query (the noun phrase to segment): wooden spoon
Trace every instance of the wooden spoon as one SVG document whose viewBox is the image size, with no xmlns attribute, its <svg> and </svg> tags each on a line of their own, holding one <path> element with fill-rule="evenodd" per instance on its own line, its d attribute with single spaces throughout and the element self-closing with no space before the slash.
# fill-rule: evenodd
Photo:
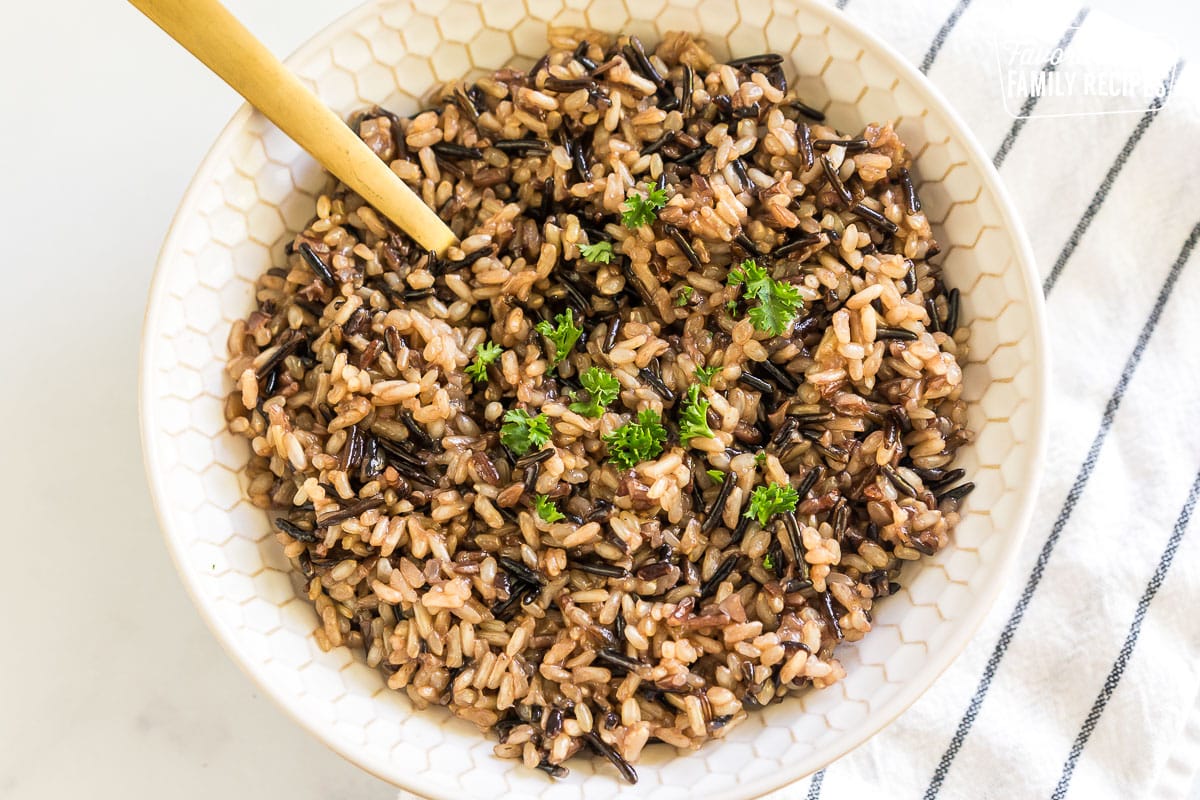
<svg viewBox="0 0 1200 800">
<path fill-rule="evenodd" d="M 216 0 L 129 0 L 137 8 L 238 92 L 321 164 L 423 246 L 442 254 L 457 238 L 439 217 L 339 118 L 230 13 Z"/>
</svg>

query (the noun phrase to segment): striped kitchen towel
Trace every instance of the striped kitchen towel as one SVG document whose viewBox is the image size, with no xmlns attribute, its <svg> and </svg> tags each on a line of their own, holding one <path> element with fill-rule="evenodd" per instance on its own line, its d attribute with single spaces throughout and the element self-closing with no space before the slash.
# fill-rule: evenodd
<svg viewBox="0 0 1200 800">
<path fill-rule="evenodd" d="M 774 800 L 878 796 L 893 798 L 1187 798 L 1200 755 L 1200 538 L 1200 521 L 1190 524 L 1200 487 L 1200 427 L 1193 422 L 1198 407 L 1200 318 L 1193 305 L 1200 296 L 1200 205 L 1190 201 L 1200 173 L 1194 142 L 1200 140 L 1199 65 L 1190 68 L 1165 44 L 1131 31 L 1103 13 L 1059 0 L 836 0 L 845 13 L 895 46 L 940 88 L 993 157 L 1031 236 L 1046 296 L 1053 370 L 1047 462 L 1031 529 L 1013 576 L 983 627 L 957 661 L 913 707 L 865 745 L 807 779 L 769 796 Z"/>
</svg>

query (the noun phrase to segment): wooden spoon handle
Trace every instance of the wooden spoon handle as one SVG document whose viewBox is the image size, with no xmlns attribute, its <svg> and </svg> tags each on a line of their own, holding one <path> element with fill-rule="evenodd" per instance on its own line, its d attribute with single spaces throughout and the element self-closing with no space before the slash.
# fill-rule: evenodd
<svg viewBox="0 0 1200 800">
<path fill-rule="evenodd" d="M 421 246 L 441 253 L 456 240 L 454 234 L 428 206 L 338 117 L 229 12 L 216 0 L 129 0 L 137 8 L 220 77 L 342 181 L 416 240 Z"/>
</svg>

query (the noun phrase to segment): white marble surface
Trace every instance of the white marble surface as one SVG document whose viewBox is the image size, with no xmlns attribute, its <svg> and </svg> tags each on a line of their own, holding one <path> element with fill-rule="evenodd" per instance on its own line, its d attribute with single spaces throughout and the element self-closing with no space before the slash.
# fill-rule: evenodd
<svg viewBox="0 0 1200 800">
<path fill-rule="evenodd" d="M 239 103 L 234 94 L 123 2 L 8 3 L 0 64 L 0 129 L 4 145 L 1 203 L 8 241 L 2 257 L 1 326 L 6 344 L 0 410 L 10 429 L 0 460 L 0 503 L 6 552 L 0 598 L 7 612 L 0 669 L 0 798 L 15 800 L 170 796 L 176 800 L 217 797 L 392 798 L 395 791 L 335 756 L 293 724 L 228 660 L 202 623 L 179 584 L 160 537 L 145 487 L 136 424 L 136 368 L 142 310 L 155 256 L 175 206 L 204 151 Z M 230 7 L 277 52 L 285 53 L 354 4 L 351 0 L 229 0 Z M 1093 3 L 1175 39 L 1200 28 L 1200 10 L 1167 0 L 1145 0 L 1134 10 L 1116 0 Z M 48 318 L 59 326 L 50 334 L 40 330 Z M 12 390 L 18 383 L 35 389 L 25 396 Z"/>
</svg>

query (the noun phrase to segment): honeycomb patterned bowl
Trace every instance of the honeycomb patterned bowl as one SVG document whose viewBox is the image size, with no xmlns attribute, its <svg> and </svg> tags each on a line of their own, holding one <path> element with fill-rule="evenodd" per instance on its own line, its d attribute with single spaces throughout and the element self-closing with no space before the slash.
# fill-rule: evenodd
<svg viewBox="0 0 1200 800">
<path fill-rule="evenodd" d="M 953 660 L 984 617 L 1020 544 L 1042 458 L 1045 378 L 1043 310 L 1028 246 L 991 163 L 935 90 L 887 46 L 816 1 L 775 0 L 393 0 L 366 4 L 327 29 L 290 58 L 290 64 L 340 114 L 377 101 L 408 114 L 435 83 L 512 63 L 529 65 L 545 50 L 548 25 L 578 25 L 637 34 L 652 42 L 673 28 L 701 32 L 720 55 L 781 51 L 801 96 L 845 130 L 891 118 L 915 154 L 921 195 L 940 242 L 948 282 L 963 292 L 963 317 L 971 327 L 971 352 L 964 379 L 977 441 L 962 453 L 962 463 L 977 486 L 951 546 L 903 575 L 904 590 L 877 606 L 875 629 L 863 642 L 839 650 L 849 676 L 834 688 L 810 692 L 755 714 L 725 740 L 691 753 L 651 746 L 638 766 L 639 784 L 621 784 L 608 764 L 572 763 L 570 778 L 559 782 L 492 755 L 493 741 L 439 708 L 420 712 L 345 648 L 323 654 L 310 636 L 318 622 L 269 529 L 267 517 L 245 500 L 240 471 L 248 452 L 225 430 L 222 399 L 231 387 L 223 371 L 228 326 L 251 310 L 253 281 L 282 257 L 286 239 L 307 222 L 326 179 L 315 163 L 257 113 L 243 107 L 219 137 L 183 199 L 160 256 L 145 323 L 141 371 L 142 435 L 149 481 L 170 550 L 195 603 L 229 653 L 295 719 L 343 756 L 400 787 L 431 798 L 691 798 L 747 798 L 761 795 L 802 777 L 857 746 L 911 704 Z"/>
</svg>

